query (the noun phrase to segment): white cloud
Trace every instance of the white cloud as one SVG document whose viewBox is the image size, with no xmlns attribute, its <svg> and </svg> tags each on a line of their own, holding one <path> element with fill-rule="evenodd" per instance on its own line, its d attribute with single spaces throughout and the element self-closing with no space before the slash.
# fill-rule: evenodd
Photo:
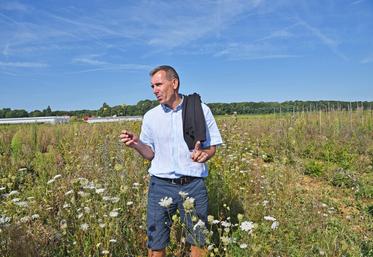
<svg viewBox="0 0 373 257">
<path fill-rule="evenodd" d="M 73 61 L 73 63 L 78 63 L 92 65 L 105 65 L 109 63 L 106 62 L 88 58 L 74 58 Z"/>
<path fill-rule="evenodd" d="M 299 20 L 299 24 L 301 25 L 309 31 L 314 36 L 319 39 L 321 43 L 322 43 L 326 46 L 337 56 L 344 60 L 345 60 L 349 59 L 338 49 L 339 42 L 329 37 L 323 33 L 321 31 L 319 28 L 312 26 L 303 20 L 299 18 L 296 18 Z"/>
<path fill-rule="evenodd" d="M 93 72 L 100 71 L 115 71 L 120 70 L 133 71 L 146 70 L 150 70 L 152 66 L 140 64 L 111 64 L 107 63 L 107 64 L 99 68 L 88 69 L 69 72 L 66 74 L 76 74 Z"/>
<path fill-rule="evenodd" d="M 27 6 L 23 4 L 18 2 L 15 2 L 11 1 L 13 2 L 6 2 L 0 3 L 0 10 L 11 11 L 26 11 L 28 10 Z"/>
<path fill-rule="evenodd" d="M 359 62 L 362 64 L 364 64 L 373 63 L 373 55 L 369 56 L 368 56 L 364 58 Z"/>
<path fill-rule="evenodd" d="M 260 43 L 254 43 L 250 44 L 244 43 L 232 43 L 224 49 L 216 53 L 214 56 L 219 57 L 225 57 L 231 60 L 244 60 L 267 59 L 276 59 L 295 58 L 302 57 L 298 55 L 289 54 L 282 50 L 268 43 Z"/>
<path fill-rule="evenodd" d="M 148 45 L 170 48 L 186 45 L 196 40 L 212 35 L 219 36 L 227 27 L 232 25 L 240 19 L 241 15 L 245 14 L 258 8 L 263 1 L 259 0 L 246 1 L 230 0 L 231 1 L 208 2 L 190 1 L 185 4 L 185 12 L 178 15 L 171 15 L 184 9 L 179 2 L 172 4 L 168 1 L 166 12 L 163 6 L 155 6 L 146 13 L 143 20 L 146 27 L 152 27 L 152 32 L 149 31 L 150 38 L 148 40 Z M 149 13 L 155 13 L 160 15 L 162 19 L 154 19 Z M 189 11 L 194 9 L 195 12 Z"/>
<path fill-rule="evenodd" d="M 44 68 L 48 67 L 48 64 L 44 63 L 36 62 L 0 62 L 0 67 L 18 68 Z"/>
<path fill-rule="evenodd" d="M 366 0 L 358 0 L 353 2 L 350 4 L 353 5 L 359 4 L 364 1 Z"/>
</svg>

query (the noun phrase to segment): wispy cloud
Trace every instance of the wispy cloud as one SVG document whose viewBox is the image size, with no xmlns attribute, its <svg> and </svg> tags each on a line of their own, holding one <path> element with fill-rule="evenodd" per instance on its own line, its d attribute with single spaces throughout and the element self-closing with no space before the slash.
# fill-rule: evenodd
<svg viewBox="0 0 373 257">
<path fill-rule="evenodd" d="M 351 2 L 351 5 L 354 5 L 359 4 L 365 1 L 366 0 L 359 0 Z"/>
<path fill-rule="evenodd" d="M 335 55 L 344 60 L 348 60 L 348 59 L 338 48 L 339 42 L 329 37 L 323 33 L 321 31 L 319 28 L 312 26 L 308 23 L 301 19 L 300 17 L 295 18 L 299 21 L 299 24 L 309 31 L 314 36 L 319 39 L 319 41 L 330 49 Z"/>
<path fill-rule="evenodd" d="M 302 56 L 291 54 L 285 53 L 278 48 L 273 46 L 268 43 L 232 43 L 226 48 L 220 51 L 215 54 L 216 57 L 225 57 L 231 60 L 248 60 L 271 59 L 277 59 L 294 58 L 298 58 Z"/>
<path fill-rule="evenodd" d="M 362 64 L 364 64 L 373 63 L 373 55 L 369 55 L 371 56 L 368 56 L 364 58 L 359 62 Z"/>
<path fill-rule="evenodd" d="M 29 8 L 25 5 L 21 3 L 14 1 L 10 2 L 4 2 L 0 3 L 0 10 L 13 11 L 27 11 L 28 9 Z"/>
<path fill-rule="evenodd" d="M 256 40 L 254 41 L 256 42 L 269 40 L 278 39 L 286 39 L 291 38 L 295 36 L 290 30 L 297 26 L 298 26 L 299 23 L 297 22 L 293 24 L 285 27 L 284 28 L 275 30 L 271 32 L 270 33 L 269 35 Z"/>
<path fill-rule="evenodd" d="M 48 64 L 44 63 L 36 62 L 0 62 L 0 67 L 15 68 L 44 68 L 48 67 Z"/>
<path fill-rule="evenodd" d="M 71 61 L 74 63 L 84 64 L 93 65 L 106 65 L 109 64 L 105 61 L 101 61 L 89 58 L 75 58 Z"/>
<path fill-rule="evenodd" d="M 152 24 L 153 33 L 150 33 L 150 37 L 147 41 L 149 45 L 158 47 L 171 48 L 187 45 L 196 40 L 211 36 L 219 36 L 226 28 L 239 20 L 241 15 L 254 10 L 259 7 L 263 0 L 240 1 L 236 0 L 229 0 L 231 1 L 203 2 L 187 1 L 184 8 L 180 6 L 180 2 L 176 2 L 172 5 L 169 1 L 166 8 L 161 5 L 156 4 L 149 10 L 149 13 L 144 13 L 144 20 L 145 26 Z M 193 12 L 189 16 L 186 11 L 177 16 L 171 14 L 177 12 L 181 12 L 187 8 L 194 10 L 199 10 L 199 13 Z M 150 12 L 160 14 L 163 19 L 154 19 Z"/>
<path fill-rule="evenodd" d="M 100 67 L 73 71 L 71 72 L 66 73 L 69 74 L 77 74 L 93 72 L 100 71 L 117 71 L 122 70 L 131 71 L 148 70 L 152 69 L 150 65 L 138 64 L 118 64 L 110 63 L 100 64 L 96 64 L 92 61 L 93 62 L 87 61 L 89 62 L 84 62 L 85 64 L 92 65 L 98 65 Z"/>
</svg>

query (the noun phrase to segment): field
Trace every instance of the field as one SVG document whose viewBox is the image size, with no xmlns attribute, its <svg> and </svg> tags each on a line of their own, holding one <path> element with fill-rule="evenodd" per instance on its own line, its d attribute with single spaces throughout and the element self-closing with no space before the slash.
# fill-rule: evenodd
<svg viewBox="0 0 373 257">
<path fill-rule="evenodd" d="M 210 174 L 206 181 L 209 193 L 209 223 L 205 230 L 208 240 L 208 256 L 373 256 L 373 115 L 371 111 L 358 110 L 353 112 L 343 111 L 279 114 L 260 116 L 220 116 L 217 120 L 224 142 L 213 159 L 209 161 Z M 141 122 L 130 122 L 103 124 L 87 124 L 77 122 L 65 125 L 22 125 L 0 126 L 0 256 L 146 256 L 146 204 L 148 180 L 147 169 L 149 162 L 143 160 L 138 154 L 122 145 L 118 138 L 120 131 L 126 129 L 139 132 Z M 177 215 L 173 217 L 172 241 L 167 251 L 170 256 L 185 256 L 188 250 L 183 237 L 184 228 Z"/>
</svg>

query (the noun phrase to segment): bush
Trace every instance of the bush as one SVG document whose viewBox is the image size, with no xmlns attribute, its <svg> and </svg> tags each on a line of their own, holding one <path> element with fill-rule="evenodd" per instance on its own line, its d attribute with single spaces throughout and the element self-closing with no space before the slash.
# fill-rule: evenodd
<svg viewBox="0 0 373 257">
<path fill-rule="evenodd" d="M 318 177 L 322 175 L 323 175 L 324 171 L 325 168 L 323 163 L 320 161 L 315 160 L 311 160 L 305 164 L 305 169 L 304 174 L 306 175 Z"/>
<path fill-rule="evenodd" d="M 335 169 L 334 175 L 332 179 L 332 183 L 334 186 L 341 187 L 351 188 L 357 185 L 357 183 L 356 179 L 350 171 L 340 168 L 336 170 Z"/>
</svg>

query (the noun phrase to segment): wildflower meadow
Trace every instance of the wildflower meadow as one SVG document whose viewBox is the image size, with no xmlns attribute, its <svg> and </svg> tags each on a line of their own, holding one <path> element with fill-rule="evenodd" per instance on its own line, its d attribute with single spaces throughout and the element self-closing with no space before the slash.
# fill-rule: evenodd
<svg viewBox="0 0 373 257">
<path fill-rule="evenodd" d="M 216 117 L 224 142 L 209 163 L 209 175 L 206 179 L 209 197 L 209 214 L 207 225 L 193 215 L 194 199 L 183 192 L 178 193 L 184 202 L 184 208 L 193 223 L 193 230 L 201 229 L 206 237 L 207 256 L 373 256 L 373 113 L 369 110 L 351 111 L 322 111 L 244 116 L 220 116 Z M 56 125 L 0 125 L 0 256 L 147 256 L 146 235 L 146 214 L 149 162 L 119 142 L 120 131 L 125 129 L 139 133 L 141 122 L 91 124 L 80 122 Z M 191 234 L 181 220 L 180 213 L 171 216 L 173 222 L 171 242 L 167 250 L 168 256 L 188 256 L 189 247 L 186 242 L 185 235 Z M 159 199 L 159 204 L 164 208 L 168 208 L 174 198 Z"/>
</svg>

